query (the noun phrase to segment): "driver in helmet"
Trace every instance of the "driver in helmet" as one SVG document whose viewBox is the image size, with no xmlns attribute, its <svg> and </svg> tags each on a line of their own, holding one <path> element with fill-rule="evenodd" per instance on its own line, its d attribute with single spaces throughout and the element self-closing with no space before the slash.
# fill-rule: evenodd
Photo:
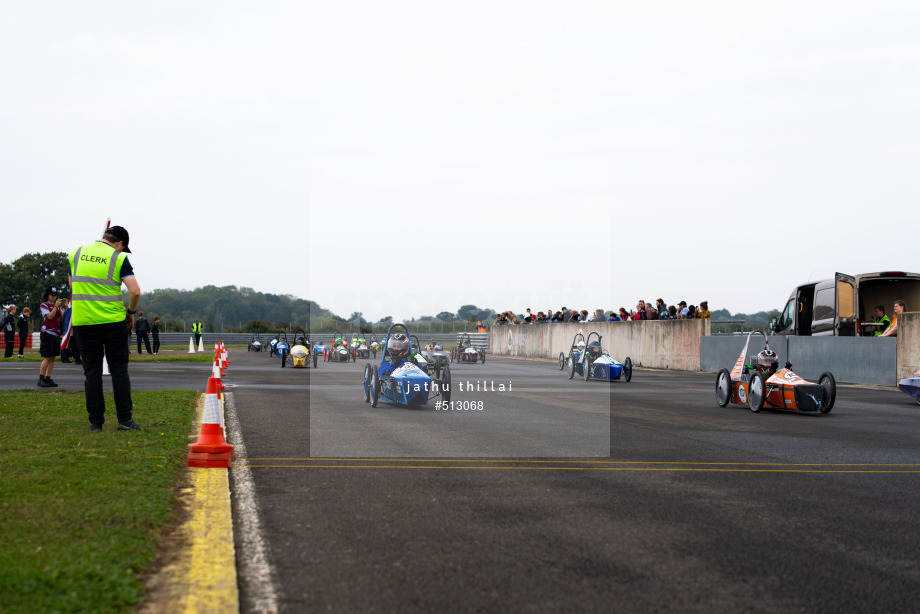
<svg viewBox="0 0 920 614">
<path fill-rule="evenodd" d="M 408 356 L 410 344 L 409 340 L 405 334 L 400 333 L 396 333 L 391 336 L 387 342 L 386 353 L 383 364 L 379 367 L 378 372 L 381 377 L 389 375 L 396 369 L 404 364 Z"/>
<path fill-rule="evenodd" d="M 432 337 L 429 341 L 427 347 L 426 345 L 426 350 L 432 351 L 436 351 L 440 349 L 440 347 L 438 346 L 434 337 Z"/>
<path fill-rule="evenodd" d="M 602 348 L 601 347 L 600 342 L 595 340 L 590 343 L 587 347 L 588 353 L 592 358 L 596 358 L 601 356 L 602 352 Z"/>
<path fill-rule="evenodd" d="M 585 341 L 581 339 L 576 345 L 576 349 L 579 354 L 583 353 L 586 347 Z"/>
<path fill-rule="evenodd" d="M 778 359 L 776 353 L 768 348 L 766 348 L 757 355 L 756 366 L 760 372 L 771 375 L 778 369 Z"/>
</svg>

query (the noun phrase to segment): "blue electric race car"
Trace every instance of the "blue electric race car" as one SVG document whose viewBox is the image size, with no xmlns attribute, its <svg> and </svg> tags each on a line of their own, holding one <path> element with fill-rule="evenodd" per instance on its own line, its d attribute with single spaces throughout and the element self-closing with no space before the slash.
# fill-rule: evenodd
<svg viewBox="0 0 920 614">
<path fill-rule="evenodd" d="M 623 379 L 627 382 L 631 381 L 632 371 L 632 362 L 628 356 L 622 363 L 612 358 L 601 346 L 601 335 L 596 332 L 590 332 L 586 340 L 581 333 L 576 334 L 566 363 L 568 367 L 568 376 L 571 380 L 577 372 L 586 381 L 593 379 L 611 381 Z M 560 363 L 563 357 L 560 353 Z"/>
<path fill-rule="evenodd" d="M 451 397 L 450 385 L 451 381 L 449 366 L 443 368 L 438 379 L 433 379 L 409 359 L 418 350 L 412 347 L 412 341 L 404 324 L 393 324 L 389 329 L 382 347 L 383 354 L 380 366 L 376 369 L 370 362 L 366 365 L 363 385 L 365 401 L 376 407 L 380 399 L 392 404 L 404 406 L 416 406 L 425 405 L 432 398 L 440 396 L 443 401 L 449 402 Z M 408 344 L 408 353 L 404 356 L 391 357 L 388 348 L 394 328 L 404 330 Z"/>
</svg>

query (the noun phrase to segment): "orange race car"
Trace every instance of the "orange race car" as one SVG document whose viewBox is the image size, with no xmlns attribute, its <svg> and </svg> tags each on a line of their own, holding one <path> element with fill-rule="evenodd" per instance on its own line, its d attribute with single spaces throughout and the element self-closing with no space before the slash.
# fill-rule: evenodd
<svg viewBox="0 0 920 614">
<path fill-rule="evenodd" d="M 730 402 L 748 405 L 752 412 L 759 412 L 763 407 L 799 412 L 820 412 L 826 414 L 833 408 L 836 395 L 836 383 L 832 373 L 822 372 L 817 384 L 803 379 L 792 372 L 791 365 L 787 362 L 784 368 L 778 368 L 778 357 L 769 347 L 766 334 L 758 330 L 750 332 L 744 347 L 732 371 L 721 369 L 716 377 L 716 396 L 719 407 L 725 407 Z M 750 363 L 745 362 L 751 338 L 755 333 L 764 337 L 764 349 L 751 359 Z"/>
</svg>

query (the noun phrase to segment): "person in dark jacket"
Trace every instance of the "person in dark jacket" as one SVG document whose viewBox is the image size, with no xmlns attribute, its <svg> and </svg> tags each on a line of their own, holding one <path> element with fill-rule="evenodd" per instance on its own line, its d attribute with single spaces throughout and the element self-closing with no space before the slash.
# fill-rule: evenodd
<svg viewBox="0 0 920 614">
<path fill-rule="evenodd" d="M 144 316 L 144 312 L 140 311 L 135 324 L 134 330 L 137 335 L 137 340 L 138 354 L 143 354 L 141 343 L 143 342 L 148 354 L 152 354 L 149 336 L 149 323 Z"/>
<path fill-rule="evenodd" d="M 16 318 L 15 316 L 17 309 L 15 305 L 10 305 L 6 312 L 0 320 L 0 330 L 2 330 L 5 338 L 5 358 L 11 358 L 13 354 L 13 350 L 15 345 L 15 332 Z"/>
<path fill-rule="evenodd" d="M 153 352 L 154 356 L 159 354 L 160 342 L 159 338 L 160 328 L 160 317 L 155 317 L 152 325 L 151 330 L 153 337 Z"/>
<path fill-rule="evenodd" d="M 30 307 L 25 307 L 17 320 L 17 324 L 19 336 L 19 345 L 18 358 L 23 358 L 29 331 L 29 323 L 31 312 Z"/>
</svg>

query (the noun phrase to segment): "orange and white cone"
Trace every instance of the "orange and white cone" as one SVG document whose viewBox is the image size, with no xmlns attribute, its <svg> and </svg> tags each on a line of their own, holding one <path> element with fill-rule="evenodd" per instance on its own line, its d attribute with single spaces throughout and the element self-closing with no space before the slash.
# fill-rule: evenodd
<svg viewBox="0 0 920 614">
<path fill-rule="evenodd" d="M 218 394 L 206 393 L 200 436 L 196 443 L 188 444 L 188 466 L 195 467 L 219 467 L 228 468 L 234 453 L 234 447 L 226 441 L 222 425 L 222 411 L 221 402 Z"/>
<path fill-rule="evenodd" d="M 212 378 L 216 379 L 220 385 L 221 391 L 227 387 L 222 383 L 222 376 L 219 367 L 216 363 L 212 368 Z"/>
</svg>

